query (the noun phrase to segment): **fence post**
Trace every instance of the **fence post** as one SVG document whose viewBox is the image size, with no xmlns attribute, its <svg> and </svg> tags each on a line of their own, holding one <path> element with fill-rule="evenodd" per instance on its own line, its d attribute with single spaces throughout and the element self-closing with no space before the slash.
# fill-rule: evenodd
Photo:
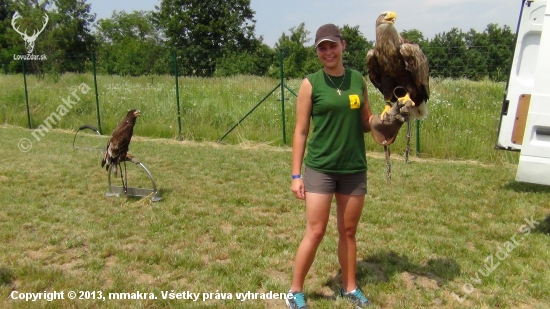
<svg viewBox="0 0 550 309">
<path fill-rule="evenodd" d="M 417 118 L 416 120 L 416 156 L 419 157 L 420 155 L 420 122 Z"/>
<path fill-rule="evenodd" d="M 32 129 L 30 114 L 29 104 L 28 97 L 27 83 L 26 79 L 25 64 L 23 59 L 21 59 L 23 75 L 24 79 L 24 87 L 26 103 L 27 114 L 28 122 L 29 129 Z"/>
<path fill-rule="evenodd" d="M 173 55 L 174 71 L 175 77 L 176 95 L 177 109 L 178 125 L 179 131 L 178 136 L 178 140 L 182 140 L 181 131 L 182 133 L 181 122 L 180 104 L 179 97 L 179 93 L 178 74 L 177 55 L 176 51 L 173 51 Z"/>
<path fill-rule="evenodd" d="M 95 52 L 92 52 L 92 60 L 93 74 L 95 91 L 96 105 L 97 116 L 98 126 L 98 130 L 101 135 L 102 133 L 100 116 L 100 112 L 98 94 L 98 88 L 96 74 L 96 63 Z"/>
<path fill-rule="evenodd" d="M 284 86 L 284 80 L 283 59 L 283 55 L 282 57 L 283 52 L 282 49 L 279 49 L 279 55 L 280 75 L 280 79 L 281 99 L 281 104 L 282 122 L 282 126 L 283 144 L 286 145 L 286 134 L 285 123 L 286 125 L 285 118 L 285 107 Z"/>
</svg>

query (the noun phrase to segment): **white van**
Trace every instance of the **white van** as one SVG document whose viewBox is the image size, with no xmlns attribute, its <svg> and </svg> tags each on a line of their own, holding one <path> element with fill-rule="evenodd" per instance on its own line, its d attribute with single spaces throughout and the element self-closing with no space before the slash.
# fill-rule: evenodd
<svg viewBox="0 0 550 309">
<path fill-rule="evenodd" d="M 521 152 L 515 181 L 550 185 L 550 6 L 546 6 L 549 0 L 522 0 L 522 6 L 517 31 L 516 42 L 512 65 L 502 109 L 496 148 Z"/>
</svg>

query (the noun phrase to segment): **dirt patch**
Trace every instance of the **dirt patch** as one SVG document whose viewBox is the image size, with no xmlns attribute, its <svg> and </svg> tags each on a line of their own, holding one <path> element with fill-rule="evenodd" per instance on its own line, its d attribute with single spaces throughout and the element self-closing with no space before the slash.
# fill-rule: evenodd
<svg viewBox="0 0 550 309">
<path fill-rule="evenodd" d="M 34 251 L 29 251 L 27 252 L 27 256 L 31 259 L 37 261 L 42 261 L 47 260 L 52 257 L 53 253 L 53 252 L 47 250 L 47 247 L 43 248 L 45 249 L 42 249 Z"/>
<path fill-rule="evenodd" d="M 152 286 L 157 283 L 157 281 L 155 277 L 149 274 L 143 273 L 137 270 L 134 270 L 134 269 L 129 271 L 129 275 L 133 278 L 134 278 L 136 283 L 143 284 Z"/>
<path fill-rule="evenodd" d="M 101 275 L 104 281 L 104 286 L 105 288 L 109 288 L 113 285 L 113 281 L 110 275 L 111 272 L 115 265 L 116 265 L 117 259 L 115 256 L 111 255 L 107 257 L 106 256 L 103 269 Z"/>
<path fill-rule="evenodd" d="M 425 276 L 407 272 L 404 272 L 400 274 L 401 281 L 402 280 L 407 288 L 408 289 L 412 289 L 419 286 L 427 290 L 435 290 L 439 289 L 439 285 L 438 281 L 432 278 Z"/>
<path fill-rule="evenodd" d="M 228 223 L 225 223 L 221 225 L 220 228 L 224 233 L 229 234 L 233 231 L 233 225 Z"/>
<path fill-rule="evenodd" d="M 286 273 L 272 269 L 268 271 L 268 276 L 275 281 L 283 283 L 285 282 L 289 282 L 290 280 L 290 275 Z"/>
</svg>

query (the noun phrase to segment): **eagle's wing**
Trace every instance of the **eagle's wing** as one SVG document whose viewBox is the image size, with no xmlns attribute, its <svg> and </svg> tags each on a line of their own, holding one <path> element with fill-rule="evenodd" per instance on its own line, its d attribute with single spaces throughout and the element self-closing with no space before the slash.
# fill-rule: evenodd
<svg viewBox="0 0 550 309">
<path fill-rule="evenodd" d="M 124 160 L 129 147 L 130 142 L 133 132 L 133 125 L 128 122 L 125 119 L 119 123 L 113 132 L 107 146 L 105 157 L 102 162 L 102 167 L 107 163 L 107 170 L 113 161 L 116 165 Z"/>
<path fill-rule="evenodd" d="M 133 125 L 126 121 L 123 121 L 115 130 L 112 135 L 110 142 L 111 147 L 113 147 L 113 150 L 117 151 L 117 158 L 120 154 L 125 156 L 125 152 L 127 152 L 132 137 L 133 131 Z"/>
<path fill-rule="evenodd" d="M 418 89 L 422 89 L 425 93 L 426 99 L 429 98 L 429 66 L 428 61 L 424 53 L 420 48 L 418 44 L 410 43 L 403 43 L 400 48 L 400 52 L 404 60 L 406 65 L 406 69 L 411 72 L 415 83 Z"/>
<path fill-rule="evenodd" d="M 367 52 L 367 54 L 366 58 L 368 75 L 371 82 L 379 91 L 383 93 L 381 81 L 381 76 L 380 69 L 377 57 L 374 49 L 372 49 Z"/>
</svg>

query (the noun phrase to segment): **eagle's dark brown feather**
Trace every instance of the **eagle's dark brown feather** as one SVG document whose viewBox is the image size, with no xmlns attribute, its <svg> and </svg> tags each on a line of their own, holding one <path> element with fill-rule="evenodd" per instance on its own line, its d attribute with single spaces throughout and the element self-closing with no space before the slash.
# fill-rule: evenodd
<svg viewBox="0 0 550 309">
<path fill-rule="evenodd" d="M 102 161 L 101 166 L 109 170 L 110 166 L 113 165 L 113 170 L 116 175 L 120 163 L 128 159 L 128 152 L 129 146 L 133 133 L 134 126 L 137 118 L 140 114 L 140 111 L 134 109 L 129 111 L 124 119 L 120 121 L 114 130 L 108 142 L 105 153 L 105 156 Z"/>
<path fill-rule="evenodd" d="M 366 59 L 369 79 L 372 83 L 382 94 L 386 102 L 396 102 L 397 99 L 394 94 L 394 89 L 399 86 L 404 87 L 408 92 L 415 105 L 410 114 L 411 118 L 424 118 L 427 113 L 426 101 L 429 99 L 429 68 L 427 58 L 420 48 L 418 44 L 411 43 L 403 39 L 399 34 L 393 25 L 395 18 L 395 13 L 391 12 L 384 12 L 378 18 L 376 22 L 376 44 L 374 48 L 368 51 Z"/>
</svg>

